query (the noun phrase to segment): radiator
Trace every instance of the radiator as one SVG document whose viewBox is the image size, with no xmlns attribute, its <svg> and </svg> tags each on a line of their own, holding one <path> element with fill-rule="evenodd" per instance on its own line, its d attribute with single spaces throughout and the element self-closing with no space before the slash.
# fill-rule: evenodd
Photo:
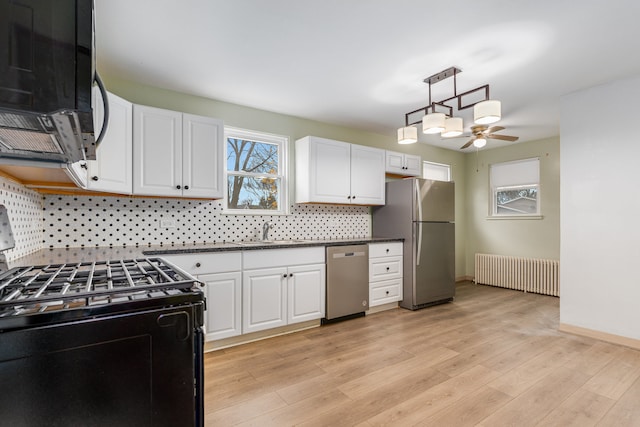
<svg viewBox="0 0 640 427">
<path fill-rule="evenodd" d="M 476 283 L 548 295 L 559 296 L 559 261 L 553 260 L 482 254 L 475 254 L 475 279 Z"/>
</svg>

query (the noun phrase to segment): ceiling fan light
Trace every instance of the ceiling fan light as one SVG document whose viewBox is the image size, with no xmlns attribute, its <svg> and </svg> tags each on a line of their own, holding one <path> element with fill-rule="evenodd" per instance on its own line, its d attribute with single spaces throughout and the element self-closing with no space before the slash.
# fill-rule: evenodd
<svg viewBox="0 0 640 427">
<path fill-rule="evenodd" d="M 458 117 L 453 117 L 445 119 L 444 124 L 444 129 L 440 136 L 448 138 L 458 136 L 463 133 L 463 119 Z"/>
<path fill-rule="evenodd" d="M 501 102 L 497 100 L 486 100 L 478 103 L 474 105 L 474 122 L 477 124 L 489 124 L 497 122 L 501 119 Z"/>
<path fill-rule="evenodd" d="M 431 113 L 424 116 L 422 120 L 423 129 L 423 133 L 428 134 L 432 134 L 441 133 L 445 128 L 445 119 L 446 117 L 444 113 Z"/>
<path fill-rule="evenodd" d="M 479 148 L 481 148 L 485 146 L 487 142 L 485 138 L 476 138 L 473 143 L 474 147 Z"/>
<path fill-rule="evenodd" d="M 410 144 L 418 142 L 417 128 L 413 126 L 403 127 L 398 129 L 397 133 L 398 137 L 398 144 Z"/>
</svg>

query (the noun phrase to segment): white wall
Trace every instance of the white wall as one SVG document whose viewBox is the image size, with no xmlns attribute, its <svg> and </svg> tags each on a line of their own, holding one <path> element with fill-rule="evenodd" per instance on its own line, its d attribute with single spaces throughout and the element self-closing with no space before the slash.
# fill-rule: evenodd
<svg viewBox="0 0 640 427">
<path fill-rule="evenodd" d="M 640 280 L 637 275 L 640 256 L 640 142 L 638 126 L 640 90 L 640 76 L 580 91 L 563 97 L 561 105 L 561 179 L 561 222 L 560 323 L 640 340 Z"/>
</svg>

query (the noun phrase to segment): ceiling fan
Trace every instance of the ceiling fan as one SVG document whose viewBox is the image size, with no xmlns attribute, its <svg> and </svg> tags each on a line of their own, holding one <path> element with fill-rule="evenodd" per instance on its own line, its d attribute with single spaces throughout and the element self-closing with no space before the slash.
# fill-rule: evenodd
<svg viewBox="0 0 640 427">
<path fill-rule="evenodd" d="M 500 126 L 495 126 L 489 127 L 482 125 L 475 125 L 471 127 L 472 137 L 466 144 L 461 147 L 461 149 L 465 149 L 473 144 L 477 147 L 483 147 L 486 143 L 486 139 L 491 139 L 502 140 L 512 142 L 517 141 L 519 138 L 515 136 L 499 135 L 494 133 L 506 129 Z M 485 139 L 485 143 L 480 145 L 475 143 L 476 141 Z"/>
</svg>

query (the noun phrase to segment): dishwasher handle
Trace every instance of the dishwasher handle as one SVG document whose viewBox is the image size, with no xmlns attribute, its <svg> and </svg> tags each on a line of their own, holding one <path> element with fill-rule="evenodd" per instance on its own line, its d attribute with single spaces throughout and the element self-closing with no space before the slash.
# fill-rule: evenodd
<svg viewBox="0 0 640 427">
<path fill-rule="evenodd" d="M 364 256 L 367 254 L 363 251 L 357 251 L 353 252 L 341 252 L 333 253 L 332 256 L 333 259 L 348 257 L 359 257 Z"/>
</svg>

